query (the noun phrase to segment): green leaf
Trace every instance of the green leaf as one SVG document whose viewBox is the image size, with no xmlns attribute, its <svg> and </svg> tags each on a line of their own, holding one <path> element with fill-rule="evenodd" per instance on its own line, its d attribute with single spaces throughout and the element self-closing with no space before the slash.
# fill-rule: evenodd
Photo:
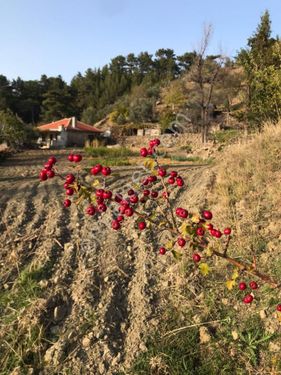
<svg viewBox="0 0 281 375">
<path fill-rule="evenodd" d="M 173 256 L 176 260 L 180 260 L 182 256 L 182 254 L 174 250 L 170 251 L 172 252 Z"/>
</svg>

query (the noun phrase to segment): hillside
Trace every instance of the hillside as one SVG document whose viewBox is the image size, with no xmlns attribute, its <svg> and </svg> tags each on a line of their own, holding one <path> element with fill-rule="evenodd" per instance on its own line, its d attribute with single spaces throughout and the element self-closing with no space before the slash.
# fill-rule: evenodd
<svg viewBox="0 0 281 375">
<path fill-rule="evenodd" d="M 107 212 L 98 223 L 73 207 L 68 211 L 62 208 L 63 190 L 57 179 L 41 184 L 34 177 L 46 156 L 46 152 L 31 151 L 8 160 L 1 165 L 1 262 L 1 288 L 0 301 L 1 323 L 1 374 L 39 373 L 43 369 L 51 374 L 166 374 L 170 375 L 195 374 L 277 374 L 281 372 L 280 339 L 281 327 L 274 308 L 281 298 L 280 291 L 271 291 L 262 284 L 251 307 L 243 304 L 236 292 L 225 288 L 224 263 L 220 261 L 211 265 L 211 274 L 204 278 L 190 262 L 188 253 L 178 264 L 170 255 L 158 256 L 159 239 L 150 228 L 140 235 L 128 226 L 116 233 L 107 224 L 109 218 Z M 230 255 L 251 260 L 254 255 L 259 267 L 278 279 L 280 275 L 280 196 L 279 189 L 281 176 L 280 157 L 281 125 L 265 127 L 264 132 L 248 140 L 226 148 L 213 166 L 180 167 L 181 173 L 186 181 L 186 188 L 175 195 L 176 204 L 195 211 L 204 207 L 212 207 L 217 225 L 233 227 L 233 239 L 229 249 Z M 124 168 L 118 172 L 118 168 L 109 181 L 109 188 L 118 188 L 131 180 L 131 170 Z M 64 172 L 66 166 L 64 151 L 56 154 Z"/>
</svg>

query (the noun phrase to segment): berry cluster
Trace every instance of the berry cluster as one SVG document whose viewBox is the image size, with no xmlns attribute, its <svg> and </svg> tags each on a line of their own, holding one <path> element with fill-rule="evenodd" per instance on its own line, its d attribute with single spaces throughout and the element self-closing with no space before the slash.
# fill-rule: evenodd
<svg viewBox="0 0 281 375">
<path fill-rule="evenodd" d="M 55 167 L 56 158 L 51 156 L 41 171 L 39 177 L 41 181 L 57 176 L 63 180 L 63 186 L 67 197 L 63 203 L 66 208 L 71 206 L 72 202 L 80 206 L 84 204 L 85 213 L 90 216 L 99 216 L 108 211 L 112 211 L 111 229 L 119 231 L 127 220 L 134 223 L 135 228 L 141 232 L 154 225 L 160 231 L 166 231 L 170 237 L 170 241 L 165 245 L 160 246 L 159 251 L 160 256 L 170 253 L 178 260 L 183 254 L 190 254 L 190 258 L 203 274 L 208 274 L 208 264 L 201 261 L 214 256 L 219 257 L 233 265 L 239 274 L 240 270 L 252 275 L 278 288 L 277 283 L 268 276 L 259 272 L 251 265 L 229 257 L 227 253 L 232 231 L 230 227 L 219 229 L 212 223 L 213 213 L 209 210 L 202 210 L 198 216 L 182 207 L 173 207 L 171 197 L 173 190 L 184 186 L 184 181 L 177 171 L 169 171 L 164 167 L 159 165 L 157 152 L 157 148 L 160 144 L 160 139 L 154 139 L 149 142 L 148 148 L 140 148 L 140 155 L 145 158 L 150 156 L 152 160 L 146 160 L 145 164 L 150 169 L 145 177 L 132 187 L 127 188 L 121 193 L 114 193 L 106 187 L 107 179 L 112 173 L 111 168 L 97 164 L 89 168 L 89 175 L 96 178 L 93 183 L 85 182 L 81 174 L 70 173 L 65 176 L 60 175 Z M 68 161 L 77 165 L 82 159 L 81 155 L 72 153 L 67 156 Z M 248 305 L 255 299 L 252 292 L 243 296 L 243 302 Z M 258 289 L 259 285 L 254 281 L 250 281 L 249 287 L 252 291 Z M 247 290 L 248 285 L 244 282 L 240 282 L 238 286 L 241 291 Z M 277 311 L 281 313 L 281 303 L 277 307 Z M 223 249 L 223 251 L 214 250 L 217 248 Z M 70 197 L 75 198 L 70 201 Z M 220 245 L 216 246 L 219 241 Z"/>
<path fill-rule="evenodd" d="M 54 167 L 57 161 L 57 159 L 53 156 L 52 155 L 44 165 L 44 168 L 40 171 L 39 175 L 39 179 L 42 181 L 44 181 L 48 179 L 49 178 L 53 178 L 55 175 Z"/>
</svg>

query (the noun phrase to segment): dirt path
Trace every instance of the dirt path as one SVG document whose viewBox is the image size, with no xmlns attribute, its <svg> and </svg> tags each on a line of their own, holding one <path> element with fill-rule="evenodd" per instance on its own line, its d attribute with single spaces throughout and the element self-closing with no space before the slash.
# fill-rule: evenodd
<svg viewBox="0 0 281 375">
<path fill-rule="evenodd" d="M 36 177 L 40 168 L 50 151 L 31 151 L 20 154 L 0 165 L 0 267 L 0 294 L 17 293 L 24 274 L 35 270 L 38 284 L 40 288 L 36 297 L 28 295 L 28 303 L 16 314 L 17 318 L 8 329 L 1 319 L 1 334 L 7 342 L 12 329 L 23 336 L 33 327 L 40 325 L 44 334 L 37 338 L 38 344 L 29 349 L 32 354 L 28 353 L 14 364 L 10 359 L 11 354 L 6 344 L 1 344 L 4 354 L 0 360 L 1 366 L 9 366 L 10 373 L 19 374 L 15 369 L 34 369 L 29 373 L 52 374 L 117 374 L 129 367 L 138 352 L 145 349 L 144 342 L 146 337 L 156 329 L 161 307 L 161 282 L 171 270 L 174 261 L 169 257 L 159 257 L 157 241 L 153 232 L 149 229 L 140 235 L 128 225 L 121 231 L 115 232 L 109 226 L 111 214 L 106 212 L 98 221 L 85 215 L 72 206 L 70 210 L 63 209 L 62 203 L 64 194 L 60 181 L 55 179 L 41 184 Z M 196 206 L 204 204 L 204 194 L 213 177 L 208 167 L 181 167 L 181 173 L 186 180 L 188 187 L 176 193 L 177 205 Z M 109 181 L 109 188 L 116 190 L 121 189 L 131 180 L 132 168 L 123 168 L 118 171 L 119 178 L 112 176 Z M 56 154 L 63 171 L 66 165 L 65 151 Z"/>
</svg>

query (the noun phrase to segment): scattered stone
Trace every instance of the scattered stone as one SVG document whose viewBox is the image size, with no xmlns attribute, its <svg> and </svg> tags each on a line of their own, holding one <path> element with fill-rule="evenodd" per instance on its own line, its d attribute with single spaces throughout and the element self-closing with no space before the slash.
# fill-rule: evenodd
<svg viewBox="0 0 281 375">
<path fill-rule="evenodd" d="M 264 309 L 262 310 L 261 310 L 259 314 L 260 314 L 260 318 L 263 319 L 265 319 L 267 316 L 266 310 Z"/>
<path fill-rule="evenodd" d="M 91 341 L 88 337 L 84 337 L 82 341 L 82 345 L 84 348 L 88 348 L 90 346 L 91 342 Z"/>
<path fill-rule="evenodd" d="M 62 306 L 56 306 L 54 310 L 54 317 L 55 321 L 59 321 L 63 319 L 65 316 L 67 311 L 65 307 L 66 306 L 60 305 Z"/>
<path fill-rule="evenodd" d="M 109 276 L 107 276 L 104 278 L 104 282 L 108 282 L 109 280 Z"/>
<path fill-rule="evenodd" d="M 202 344 L 208 343 L 211 339 L 211 337 L 207 328 L 203 326 L 199 328 L 200 342 Z"/>
<path fill-rule="evenodd" d="M 234 340 L 237 340 L 239 337 L 238 333 L 236 332 L 238 331 L 233 330 L 232 332 L 232 336 Z"/>
<path fill-rule="evenodd" d="M 46 288 L 48 285 L 48 280 L 40 280 L 40 282 L 38 283 L 41 288 Z"/>
</svg>

